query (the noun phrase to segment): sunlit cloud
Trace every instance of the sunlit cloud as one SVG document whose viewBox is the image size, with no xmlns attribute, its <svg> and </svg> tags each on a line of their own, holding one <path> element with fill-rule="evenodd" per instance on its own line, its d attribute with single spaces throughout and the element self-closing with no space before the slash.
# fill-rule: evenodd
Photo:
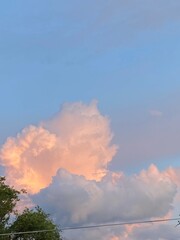
<svg viewBox="0 0 180 240">
<path fill-rule="evenodd" d="M 15 137 L 8 138 L 1 150 L 0 155 L 1 163 L 5 168 L 7 179 L 9 183 L 19 188 L 26 188 L 31 193 L 37 192 L 42 188 L 46 187 L 50 184 L 52 176 L 54 176 L 59 168 L 63 168 L 72 173 L 85 176 L 88 179 L 101 179 L 107 169 L 107 165 L 112 159 L 116 152 L 117 147 L 111 144 L 112 135 L 109 124 L 108 118 L 100 114 L 95 101 L 88 105 L 80 103 L 65 104 L 60 112 L 55 117 L 48 121 L 42 123 L 38 126 L 30 126 L 25 128 Z"/>
</svg>

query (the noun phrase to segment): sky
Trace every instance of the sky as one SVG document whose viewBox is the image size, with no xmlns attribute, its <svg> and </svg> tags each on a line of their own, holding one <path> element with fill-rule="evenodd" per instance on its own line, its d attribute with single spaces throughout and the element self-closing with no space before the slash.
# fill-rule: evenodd
<svg viewBox="0 0 180 240">
<path fill-rule="evenodd" d="M 37 0 L 2 1 L 0 8 L 0 94 L 0 174 L 5 175 L 9 184 L 13 185 L 17 188 L 25 187 L 28 191 L 27 204 L 34 205 L 39 204 L 62 226 L 78 226 L 137 220 L 172 217 L 179 216 L 180 184 L 180 79 L 179 57 L 180 53 L 180 2 L 176 0 L 125 0 L 90 0 L 62 1 L 54 0 Z M 105 240 L 146 240 L 150 239 L 154 240 L 179 239 L 179 230 L 171 223 L 152 225 L 136 225 L 132 227 L 97 229 L 63 233 L 65 238 L 71 240 L 78 239 L 88 240 L 93 238 Z"/>
</svg>

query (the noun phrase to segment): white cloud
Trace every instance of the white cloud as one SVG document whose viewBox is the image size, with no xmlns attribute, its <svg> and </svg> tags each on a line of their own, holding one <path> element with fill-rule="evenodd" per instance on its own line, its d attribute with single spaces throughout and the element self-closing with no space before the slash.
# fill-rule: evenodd
<svg viewBox="0 0 180 240">
<path fill-rule="evenodd" d="M 62 225 L 70 225 L 95 224 L 119 221 L 124 221 L 136 219 L 140 220 L 141 219 L 156 217 L 161 217 L 168 213 L 171 209 L 173 200 L 176 193 L 176 186 L 167 175 L 165 172 L 159 172 L 153 164 L 147 171 L 143 171 L 138 175 L 127 177 L 122 174 L 108 173 L 101 181 L 97 182 L 93 180 L 88 180 L 81 176 L 73 175 L 65 170 L 60 169 L 55 177 L 53 177 L 53 181 L 49 186 L 33 197 L 35 203 L 39 204 L 49 211 L 56 219 L 56 221 Z"/>
</svg>

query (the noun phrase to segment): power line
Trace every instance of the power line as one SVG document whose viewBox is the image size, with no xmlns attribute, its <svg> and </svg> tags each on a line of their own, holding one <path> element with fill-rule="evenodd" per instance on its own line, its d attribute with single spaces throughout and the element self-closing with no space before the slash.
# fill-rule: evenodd
<svg viewBox="0 0 180 240">
<path fill-rule="evenodd" d="M 18 235 L 29 234 L 38 233 L 49 232 L 53 232 L 56 230 L 37 230 L 35 231 L 18 232 L 14 232 L 8 233 L 0 234 L 0 236 L 5 236 Z"/>
<path fill-rule="evenodd" d="M 165 222 L 172 221 L 176 221 L 180 220 L 180 218 L 170 218 L 172 219 L 168 218 L 170 219 L 157 219 L 153 220 L 137 221 L 127 222 L 113 223 L 107 224 L 91 225 L 85 226 L 69 227 L 61 228 L 62 231 L 74 230 L 83 229 L 101 228 L 104 227 L 111 227 L 127 225 L 143 224 L 152 223 Z"/>
<path fill-rule="evenodd" d="M 67 227 L 61 228 L 61 231 L 75 230 L 86 229 L 100 228 L 105 227 L 111 227 L 120 226 L 129 225 L 142 224 L 153 223 L 164 222 L 175 221 L 179 221 L 180 219 L 180 218 L 169 218 L 167 219 L 161 219 L 149 220 L 141 221 L 123 222 L 117 223 L 105 224 L 93 225 L 83 226 L 71 227 Z M 33 231 L 19 232 L 15 232 L 0 234 L 0 236 L 12 236 L 16 235 L 29 234 L 38 233 L 53 232 L 57 230 L 55 229 L 51 230 L 39 230 Z"/>
</svg>

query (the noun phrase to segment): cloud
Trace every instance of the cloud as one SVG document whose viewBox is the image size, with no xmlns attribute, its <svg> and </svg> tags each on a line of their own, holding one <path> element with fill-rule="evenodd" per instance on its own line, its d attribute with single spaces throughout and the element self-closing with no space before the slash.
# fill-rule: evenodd
<svg viewBox="0 0 180 240">
<path fill-rule="evenodd" d="M 23 130 L 20 134 L 18 134 L 16 138 L 8 138 L 6 142 L 3 146 L 0 153 L 1 163 L 5 168 L 6 177 L 9 183 L 19 188 L 27 188 L 28 191 L 37 191 L 41 186 L 45 186 L 48 182 L 48 171 L 50 171 L 47 161 L 51 160 L 49 159 L 51 152 L 54 148 L 57 140 L 55 135 L 50 133 L 49 131 L 41 127 L 29 126 Z"/>
<path fill-rule="evenodd" d="M 167 176 L 175 183 L 176 183 L 177 186 L 180 187 L 180 167 L 176 168 L 174 168 L 170 167 L 167 171 Z"/>
<path fill-rule="evenodd" d="M 178 240 L 179 238 L 179 231 L 176 227 L 175 229 L 175 225 L 159 224 L 158 224 L 155 226 L 149 225 L 145 227 L 147 228 L 140 227 L 142 228 L 136 228 L 131 234 L 131 239 L 136 240 L 150 240 L 148 239 L 154 240 L 158 240 L 156 239 L 163 240 Z M 176 224 L 176 222 L 173 223 Z"/>
<path fill-rule="evenodd" d="M 63 226 L 71 225 L 96 224 L 119 221 L 125 221 L 139 219 L 148 219 L 154 217 L 161 217 L 168 213 L 172 209 L 172 205 L 176 192 L 176 186 L 167 175 L 166 172 L 160 172 L 153 164 L 147 171 L 143 171 L 138 175 L 128 177 L 120 173 L 112 173 L 110 172 L 98 182 L 93 180 L 88 180 L 82 176 L 74 175 L 65 170 L 61 169 L 58 171 L 51 184 L 46 188 L 40 191 L 37 195 L 33 196 L 35 203 L 40 205 L 49 212 L 51 212 L 56 221 Z"/>
<path fill-rule="evenodd" d="M 100 114 L 95 101 L 88 105 L 80 103 L 65 104 L 60 112 L 55 117 L 48 121 L 42 123 L 38 126 L 31 126 L 27 127 L 15 137 L 11 137 L 7 139 L 0 152 L 0 162 L 5 168 L 6 175 L 9 183 L 19 188 L 26 188 L 31 193 L 37 192 L 42 188 L 47 187 L 51 181 L 52 176 L 56 175 L 57 169 L 62 168 L 66 169 L 71 173 L 83 175 L 88 179 L 99 179 L 103 176 L 108 164 L 112 159 L 116 152 L 116 146 L 111 144 L 112 134 L 110 130 L 108 118 Z"/>
<path fill-rule="evenodd" d="M 77 239 L 82 240 L 86 239 L 87 240 L 95 239 L 110 240 L 159 240 L 179 240 L 179 229 L 175 227 L 176 222 L 175 222 L 171 224 L 172 225 L 165 223 L 157 224 L 149 224 L 134 226 L 130 229 L 127 229 L 127 227 L 122 227 L 116 226 L 118 227 L 105 228 L 86 230 L 71 231 L 63 232 L 63 236 L 67 237 L 68 240 L 75 240 Z"/>
<path fill-rule="evenodd" d="M 86 26 L 76 33 L 73 37 L 76 41 L 80 42 L 84 41 L 83 44 L 88 44 L 89 47 L 93 43 L 95 43 L 93 47 L 98 51 L 106 51 L 110 48 L 114 48 L 118 46 L 126 45 L 132 42 L 132 39 L 135 39 L 145 31 L 150 34 L 154 31 L 160 30 L 170 23 L 179 22 L 180 19 L 179 14 L 180 4 L 178 0 L 175 0 L 172 4 L 172 1 L 154 0 L 146 0 L 148 1 L 138 0 L 131 1 L 129 0 L 125 1 L 121 0 L 116 0 L 112 1 L 99 1 L 97 4 L 97 1 L 91 1 L 91 4 L 84 3 L 82 7 L 83 11 L 76 11 L 78 12 L 71 15 L 75 17 L 73 19 L 77 24 L 77 19 L 81 19 L 82 23 L 86 17 Z M 93 10 L 94 14 L 91 14 Z"/>
<path fill-rule="evenodd" d="M 157 117 L 161 117 L 163 114 L 161 111 L 157 110 L 150 110 L 149 113 L 151 116 Z"/>
<path fill-rule="evenodd" d="M 175 200 L 178 202 L 180 193 L 176 194 L 179 189 L 179 170 L 171 168 L 161 172 L 153 165 L 137 174 L 131 176 L 127 176 L 122 172 L 112 172 L 108 171 L 108 165 L 116 154 L 117 146 L 111 143 L 113 135 L 110 129 L 110 123 L 108 118 L 100 113 L 97 107 L 97 102 L 94 101 L 88 105 L 80 102 L 65 104 L 59 113 L 49 120 L 41 122 L 38 126 L 29 126 L 24 129 L 15 137 L 9 137 L 0 150 L 0 162 L 3 166 L 5 170 L 8 182 L 18 188 L 26 188 L 31 195 L 23 199 L 23 203 L 19 207 L 21 208 L 23 204 L 27 205 L 38 204 L 51 214 L 58 224 L 65 226 L 89 224 L 99 224 L 103 223 L 145 219 L 156 217 L 163 217 L 171 211 Z M 129 227 L 98 229 L 91 231 L 80 231 L 80 235 L 71 232 L 66 234 L 67 239 L 84 239 L 88 240 L 93 238 L 107 240 L 128 240 L 141 239 L 139 235 L 146 237 L 143 228 L 137 225 L 133 227 Z M 163 233 L 158 233 L 164 229 L 160 227 L 155 229 L 154 240 L 158 234 L 163 237 Z M 147 233 L 152 234 L 150 226 Z M 172 231 L 169 227 L 169 236 Z"/>
</svg>

